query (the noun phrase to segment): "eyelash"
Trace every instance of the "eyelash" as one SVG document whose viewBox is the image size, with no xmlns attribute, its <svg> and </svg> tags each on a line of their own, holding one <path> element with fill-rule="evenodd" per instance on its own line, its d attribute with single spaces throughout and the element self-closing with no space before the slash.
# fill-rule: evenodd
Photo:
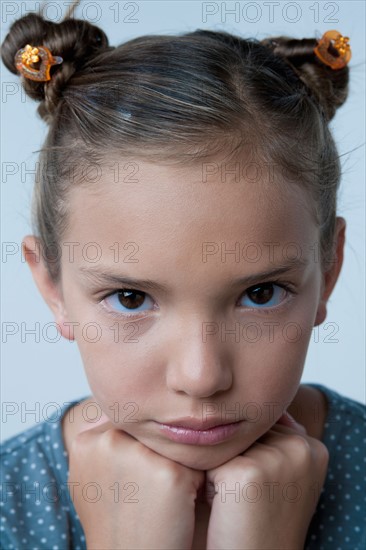
<svg viewBox="0 0 366 550">
<path fill-rule="evenodd" d="M 273 284 L 285 290 L 287 294 L 285 299 L 279 304 L 280 305 L 260 308 L 252 308 L 244 306 L 240 308 L 267 315 L 280 310 L 284 307 L 288 305 L 289 301 L 297 294 L 295 287 L 291 282 L 282 280 L 272 280 L 263 282 L 262 282 L 247 288 L 240 296 L 241 297 L 249 290 L 258 287 Z M 98 300 L 98 305 L 103 312 L 109 316 L 119 319 L 123 318 L 138 319 L 141 314 L 132 313 L 130 314 L 121 312 L 113 311 L 107 308 L 103 303 L 105 299 L 115 294 L 124 290 L 130 290 L 135 291 L 150 297 L 150 295 L 133 287 L 125 286 L 117 290 L 110 291 L 102 296 Z"/>
</svg>

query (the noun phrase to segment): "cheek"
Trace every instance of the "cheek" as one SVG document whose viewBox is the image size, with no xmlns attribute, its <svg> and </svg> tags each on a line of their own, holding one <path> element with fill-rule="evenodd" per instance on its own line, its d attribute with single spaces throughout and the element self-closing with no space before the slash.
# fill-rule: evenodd
<svg viewBox="0 0 366 550">
<path fill-rule="evenodd" d="M 74 334 L 89 384 L 94 396 L 99 401 L 101 406 L 105 403 L 106 415 L 109 406 L 113 406 L 117 396 L 120 402 L 126 394 L 131 401 L 131 396 L 135 395 L 142 391 L 146 377 L 146 369 L 143 369 L 148 353 L 142 351 L 145 346 L 142 332 L 138 323 L 128 322 L 117 322 L 112 318 L 108 318 L 100 312 L 91 298 L 81 297 L 79 292 L 70 285 L 66 305 L 69 321 L 75 323 Z"/>
<path fill-rule="evenodd" d="M 93 395 L 106 415 L 113 419 L 117 406 L 119 411 L 118 417 L 134 410 L 143 411 L 144 405 L 151 397 L 152 391 L 160 377 L 155 374 L 148 350 L 138 342 L 114 342 L 113 336 L 103 328 L 102 337 L 97 341 L 93 342 L 86 338 L 82 338 L 77 341 L 89 385 Z M 122 414 L 122 410 L 128 411 Z M 155 391 L 160 391 L 160 387 Z"/>
<path fill-rule="evenodd" d="M 268 316 L 268 320 L 257 322 L 257 333 L 262 336 L 254 343 L 245 342 L 238 351 L 239 355 L 236 359 L 237 368 L 237 383 L 242 389 L 243 402 L 255 402 L 264 414 L 262 420 L 269 421 L 268 412 L 275 409 L 279 412 L 284 410 L 295 396 L 299 386 L 304 366 L 310 339 L 312 332 L 315 313 L 314 303 L 306 304 L 304 299 L 298 301 L 296 308 L 291 308 L 291 314 L 274 317 Z"/>
<path fill-rule="evenodd" d="M 264 315 L 259 320 L 259 313 L 256 320 L 252 318 L 242 319 L 241 323 L 244 328 L 241 332 L 240 344 L 233 344 L 234 350 L 236 346 L 234 363 L 236 367 L 236 384 L 240 390 L 240 401 L 245 402 L 255 401 L 263 410 L 267 409 L 264 403 L 275 402 L 284 407 L 295 397 L 301 379 L 316 314 L 316 285 L 308 287 L 307 292 L 294 298 L 294 303 L 285 312 L 275 315 Z"/>
</svg>

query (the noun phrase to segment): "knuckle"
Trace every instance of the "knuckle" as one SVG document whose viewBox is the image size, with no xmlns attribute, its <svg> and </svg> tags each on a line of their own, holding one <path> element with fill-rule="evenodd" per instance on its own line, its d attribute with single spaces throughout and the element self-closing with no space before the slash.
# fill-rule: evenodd
<svg viewBox="0 0 366 550">
<path fill-rule="evenodd" d="M 108 429 L 104 431 L 100 434 L 100 438 L 102 442 L 108 446 L 112 446 L 114 445 L 120 440 L 121 436 L 120 430 L 119 430 L 115 428 L 108 428 Z"/>
<path fill-rule="evenodd" d="M 224 468 L 222 472 L 222 478 L 226 481 L 230 483 L 241 482 L 259 482 L 263 478 L 264 474 L 263 469 L 259 463 L 253 459 L 248 457 L 238 457 L 238 459 L 232 462 L 231 467 L 226 469 Z"/>
<path fill-rule="evenodd" d="M 316 440 L 314 444 L 316 454 L 318 458 L 320 464 L 323 468 L 327 467 L 329 462 L 330 456 L 329 450 L 323 442 L 319 440 Z"/>
<path fill-rule="evenodd" d="M 97 449 L 109 448 L 114 445 L 120 436 L 119 430 L 113 428 L 109 428 L 102 432 L 95 432 L 92 430 L 85 430 L 77 433 L 71 443 L 70 452 L 75 455 L 82 456 L 87 453 L 89 457 L 91 453 L 97 451 Z"/>
<path fill-rule="evenodd" d="M 257 464 L 251 462 L 245 466 L 245 470 L 241 469 L 240 474 L 241 475 L 237 474 L 236 481 L 241 480 L 245 482 L 261 482 L 265 480 L 265 473 L 261 467 Z"/>
<path fill-rule="evenodd" d="M 303 437 L 300 435 L 293 435 L 291 438 L 291 446 L 293 452 L 299 460 L 304 461 L 310 459 L 312 452 L 310 443 L 307 438 Z"/>
<path fill-rule="evenodd" d="M 84 449 L 90 445 L 92 439 L 92 435 L 87 431 L 83 431 L 76 434 L 76 435 L 73 439 L 70 446 L 70 452 L 73 453 L 81 453 Z"/>
<path fill-rule="evenodd" d="M 278 446 L 272 446 L 268 449 L 269 457 L 270 455 L 269 461 L 271 465 L 271 467 L 277 466 L 282 467 L 284 458 L 285 457 L 284 453 L 282 449 L 277 447 Z"/>
<path fill-rule="evenodd" d="M 158 467 L 154 473 L 154 477 L 157 482 L 163 484 L 163 486 L 169 486 L 173 487 L 179 485 L 185 481 L 186 475 L 182 467 L 179 467 L 178 464 L 168 463 L 164 463 L 159 467 Z"/>
</svg>

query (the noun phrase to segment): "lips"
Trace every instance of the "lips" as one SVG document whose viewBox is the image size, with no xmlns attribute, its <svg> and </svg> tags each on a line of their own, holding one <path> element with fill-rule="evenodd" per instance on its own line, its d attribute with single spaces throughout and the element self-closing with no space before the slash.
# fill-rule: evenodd
<svg viewBox="0 0 366 550">
<path fill-rule="evenodd" d="M 206 420 L 198 419 L 190 417 L 185 417 L 187 418 L 183 418 L 166 422 L 160 422 L 161 424 L 166 425 L 172 427 L 179 427 L 199 431 L 203 431 L 211 429 L 216 427 L 235 423 L 240 421 L 241 419 L 236 420 L 232 421 L 224 421 L 220 418 L 211 418 Z"/>
<path fill-rule="evenodd" d="M 211 419 L 205 421 L 191 417 L 187 417 L 171 421 L 168 425 L 157 422 L 158 428 L 163 436 L 176 443 L 192 445 L 214 445 L 219 444 L 234 436 L 240 429 L 242 421 L 230 422 L 223 423 L 222 419 Z"/>
</svg>

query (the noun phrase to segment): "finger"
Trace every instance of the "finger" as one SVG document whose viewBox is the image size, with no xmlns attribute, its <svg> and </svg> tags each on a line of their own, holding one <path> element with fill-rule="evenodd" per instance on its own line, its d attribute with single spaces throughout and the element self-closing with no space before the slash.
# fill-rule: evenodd
<svg viewBox="0 0 366 550">
<path fill-rule="evenodd" d="M 99 420 L 91 425 L 84 428 L 78 433 L 82 433 L 87 432 L 93 434 L 102 433 L 108 430 L 113 428 L 116 429 L 116 426 L 110 421 L 108 416 L 106 420 L 105 418 Z"/>
<path fill-rule="evenodd" d="M 293 417 L 287 410 L 279 419 L 276 424 L 280 424 L 291 428 L 303 434 L 307 434 L 306 428 L 301 424 L 296 421 Z"/>
<path fill-rule="evenodd" d="M 306 439 L 311 437 L 306 434 L 306 432 L 297 430 L 293 427 L 290 427 L 280 424 L 275 423 L 271 428 L 271 429 L 264 433 L 257 441 L 262 440 L 268 437 L 280 437 L 283 435 L 300 435 Z"/>
<path fill-rule="evenodd" d="M 103 428 L 102 431 L 106 431 L 104 430 L 111 428 L 109 427 L 113 427 L 113 424 L 107 416 L 103 413 L 102 412 L 101 418 L 96 421 L 90 422 L 88 426 L 83 427 L 82 431 L 87 431 L 98 428 Z M 94 430 L 97 431 L 99 430 Z"/>
<path fill-rule="evenodd" d="M 305 433 L 296 430 L 280 424 L 276 424 L 269 430 L 257 439 L 253 446 L 254 446 L 258 443 L 269 446 L 278 445 L 283 446 L 288 442 L 291 446 L 292 439 L 288 436 L 299 436 L 306 440 L 310 443 L 313 439 Z"/>
</svg>

